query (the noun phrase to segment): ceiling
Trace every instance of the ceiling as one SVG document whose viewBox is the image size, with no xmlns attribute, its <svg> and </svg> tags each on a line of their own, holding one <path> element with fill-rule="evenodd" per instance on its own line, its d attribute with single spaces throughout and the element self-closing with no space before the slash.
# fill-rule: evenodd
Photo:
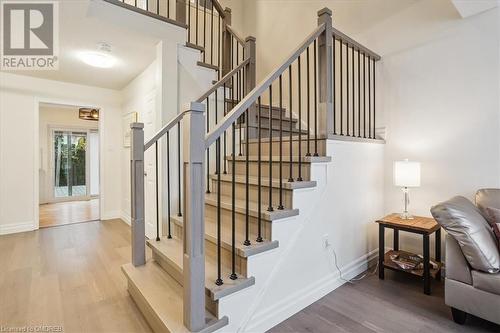
<svg viewBox="0 0 500 333">
<path fill-rule="evenodd" d="M 87 17 L 87 11 L 89 0 L 60 0 L 59 13 L 59 70 L 53 71 L 16 71 L 12 73 L 54 80 L 113 89 L 121 89 L 146 68 L 155 59 L 158 40 L 152 37 L 143 35 L 103 21 L 97 18 Z M 96 51 L 99 42 L 106 42 L 112 46 L 112 55 L 118 59 L 117 63 L 114 67 L 107 69 L 92 67 L 82 62 L 77 56 L 80 51 Z"/>
</svg>

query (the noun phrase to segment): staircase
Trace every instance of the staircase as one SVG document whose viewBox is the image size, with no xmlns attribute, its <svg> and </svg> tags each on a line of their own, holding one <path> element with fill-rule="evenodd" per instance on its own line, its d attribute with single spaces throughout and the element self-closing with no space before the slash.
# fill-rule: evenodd
<svg viewBox="0 0 500 333">
<path fill-rule="evenodd" d="M 375 63 L 380 57 L 332 27 L 331 10 L 325 9 L 318 12 L 318 26 L 290 55 L 283 63 L 257 85 L 256 81 L 255 37 L 240 38 L 230 25 L 230 9 L 223 9 L 217 0 L 211 1 L 211 8 L 200 9 L 200 4 L 177 0 L 174 8 L 162 17 L 162 7 L 147 0 L 142 4 L 104 0 L 147 15 L 157 19 L 160 15 L 166 23 L 185 24 L 187 31 L 186 46 L 198 50 L 201 58 L 197 65 L 216 71 L 218 78 L 210 89 L 184 109 L 152 138 L 145 142 L 142 123 L 131 124 L 132 234 L 132 262 L 121 267 L 128 281 L 129 293 L 155 332 L 228 332 L 245 331 L 259 301 L 272 286 L 273 265 L 286 253 L 280 250 L 281 241 L 292 237 L 299 229 L 297 221 L 308 217 L 303 209 L 306 201 L 313 202 L 320 193 L 316 190 L 325 177 L 318 177 L 317 167 L 331 162 L 327 147 L 328 139 L 338 136 L 375 140 Z M 157 213 L 157 234 L 155 239 L 145 239 L 144 222 L 144 152 L 155 146 L 158 172 L 160 159 L 166 166 L 167 189 L 166 212 Z M 171 177 L 176 177 L 183 186 L 171 188 Z M 167 156 L 159 156 L 159 145 L 166 145 Z M 218 19 L 217 31 L 213 32 L 213 25 Z M 176 12 L 177 18 L 173 19 L 169 12 Z M 166 223 L 160 223 L 162 216 L 166 216 Z M 201 25 L 204 37 L 198 36 Z M 179 204 L 176 208 L 172 203 L 175 198 Z M 208 44 L 206 30 L 211 31 Z M 151 250 L 151 256 L 147 255 L 146 246 Z M 174 6 L 167 1 L 167 8 Z"/>
</svg>

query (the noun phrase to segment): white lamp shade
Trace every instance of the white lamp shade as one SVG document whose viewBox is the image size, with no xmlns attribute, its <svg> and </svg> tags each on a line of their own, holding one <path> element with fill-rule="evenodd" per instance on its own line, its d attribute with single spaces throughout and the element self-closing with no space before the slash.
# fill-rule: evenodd
<svg viewBox="0 0 500 333">
<path fill-rule="evenodd" d="M 402 161 L 394 161 L 394 185 L 402 187 L 420 187 L 420 176 L 421 172 L 420 163 L 406 160 Z"/>
</svg>

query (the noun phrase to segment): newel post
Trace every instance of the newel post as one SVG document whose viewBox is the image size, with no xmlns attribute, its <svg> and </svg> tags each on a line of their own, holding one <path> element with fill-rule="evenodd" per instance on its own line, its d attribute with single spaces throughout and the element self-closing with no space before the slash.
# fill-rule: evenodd
<svg viewBox="0 0 500 333">
<path fill-rule="evenodd" d="M 245 40 L 244 51 L 244 59 L 250 58 L 248 63 L 245 67 L 245 96 L 249 94 L 256 86 L 256 38 L 252 36 L 248 36 Z M 252 125 L 256 128 L 257 122 L 257 113 L 255 103 L 253 103 L 248 110 L 248 116 L 249 120 L 247 125 Z M 253 138 L 253 133 L 249 132 L 249 136 Z"/>
<path fill-rule="evenodd" d="M 321 134 L 327 135 L 334 132 L 333 123 L 334 114 L 333 113 L 333 48 L 332 25 L 332 11 L 327 8 L 322 8 L 318 13 L 318 25 L 325 24 L 325 31 L 318 37 L 318 74 L 319 96 L 319 104 L 318 123 Z"/>
<path fill-rule="evenodd" d="M 224 17 L 222 25 L 223 25 L 222 38 L 222 77 L 231 71 L 231 45 L 232 39 L 231 35 L 227 29 L 227 25 L 231 25 L 232 18 L 231 17 L 231 9 L 227 7 L 224 10 Z"/>
<path fill-rule="evenodd" d="M 145 214 L 144 210 L 145 205 L 144 188 L 144 132 L 143 130 L 144 124 L 135 122 L 130 125 L 131 129 L 131 210 L 131 231 L 132 265 L 137 266 L 144 265 L 146 261 L 145 250 Z"/>
<path fill-rule="evenodd" d="M 185 198 L 184 203 L 183 254 L 183 281 L 184 303 L 184 325 L 191 331 L 198 331 L 205 327 L 205 264 L 204 241 L 204 202 L 205 198 L 204 169 L 205 139 L 205 121 L 204 112 L 205 108 L 203 104 L 193 102 L 188 105 L 187 112 L 183 119 L 184 130 L 183 131 L 184 181 L 183 185 Z"/>
<path fill-rule="evenodd" d="M 182 23 L 186 24 L 187 23 L 186 10 L 186 0 L 176 0 L 176 21 Z"/>
</svg>

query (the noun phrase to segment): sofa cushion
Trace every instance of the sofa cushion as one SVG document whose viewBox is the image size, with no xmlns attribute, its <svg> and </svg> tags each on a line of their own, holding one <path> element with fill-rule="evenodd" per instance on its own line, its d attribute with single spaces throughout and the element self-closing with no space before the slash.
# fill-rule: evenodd
<svg viewBox="0 0 500 333">
<path fill-rule="evenodd" d="M 496 273 L 500 271 L 500 255 L 493 232 L 479 211 L 472 202 L 462 196 L 458 196 L 439 204 L 431 208 L 431 212 L 433 216 L 437 221 L 458 243 L 463 253 L 471 267 L 477 270 L 492 273 Z"/>
<path fill-rule="evenodd" d="M 495 274 L 491 274 L 478 271 L 472 271 L 473 286 L 478 289 L 495 294 L 500 295 L 500 273 Z"/>
<path fill-rule="evenodd" d="M 482 214 L 490 225 L 494 225 L 492 224 L 495 223 L 495 217 L 491 215 L 491 214 L 488 208 L 492 208 L 500 210 L 500 189 L 481 189 L 476 192 L 476 196 L 475 198 L 476 204 Z"/>
</svg>

